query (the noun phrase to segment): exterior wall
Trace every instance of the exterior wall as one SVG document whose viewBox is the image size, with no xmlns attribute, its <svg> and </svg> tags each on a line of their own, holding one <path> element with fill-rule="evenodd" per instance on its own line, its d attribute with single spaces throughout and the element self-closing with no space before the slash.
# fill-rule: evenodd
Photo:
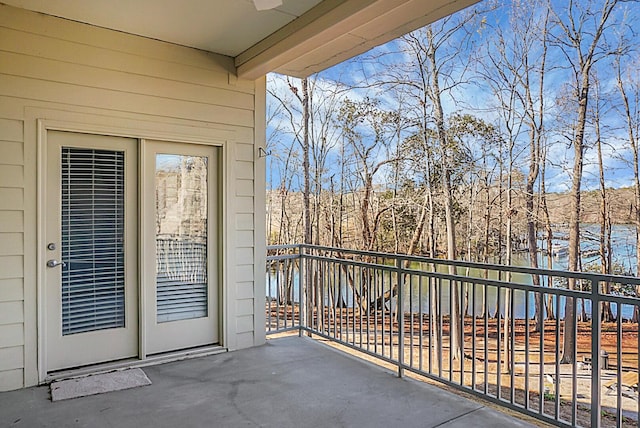
<svg viewBox="0 0 640 428">
<path fill-rule="evenodd" d="M 23 385 L 25 340 L 24 335 L 24 258 L 24 177 L 23 132 L 21 121 L 13 119 L 0 119 L 0 390 L 18 388 Z"/>
<path fill-rule="evenodd" d="M 38 166 L 42 160 L 38 145 L 41 123 L 79 124 L 74 130 L 92 128 L 136 137 L 188 142 L 221 141 L 223 170 L 223 256 L 221 262 L 224 280 L 222 287 L 222 345 L 230 349 L 252 346 L 264 342 L 264 214 L 264 161 L 257 157 L 257 148 L 264 139 L 264 78 L 255 82 L 236 79 L 232 58 L 226 57 L 0 5 L 0 391 L 37 384 L 42 377 L 42 339 L 37 335 L 40 316 L 38 297 L 42 267 L 39 259 Z"/>
</svg>

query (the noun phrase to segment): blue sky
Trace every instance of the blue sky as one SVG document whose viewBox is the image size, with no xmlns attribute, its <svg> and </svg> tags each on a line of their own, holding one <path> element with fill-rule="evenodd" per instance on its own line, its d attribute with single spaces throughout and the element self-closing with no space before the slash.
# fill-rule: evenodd
<svg viewBox="0 0 640 428">
<path fill-rule="evenodd" d="M 472 114 L 500 128 L 500 116 L 495 109 L 497 102 L 492 90 L 480 74 L 478 64 L 488 46 L 495 46 L 497 29 L 504 29 L 508 35 L 512 6 L 519 10 L 512 2 L 504 2 L 496 5 L 485 1 L 475 7 L 480 13 L 442 47 L 438 54 L 451 59 L 444 67 L 451 80 L 462 82 L 442 96 L 446 116 L 457 114 Z M 408 60 L 400 41 L 392 41 L 358 57 L 333 67 L 313 77 L 317 90 L 314 94 L 315 106 L 322 106 L 324 93 L 340 92 L 339 99 L 361 100 L 368 97 L 379 101 L 381 107 L 393 110 L 398 108 L 398 96 L 386 86 L 368 86 L 393 69 L 401 68 Z M 568 191 L 570 180 L 569 174 L 573 161 L 573 149 L 567 136 L 573 131 L 562 122 L 572 117 L 572 104 L 560 102 L 572 80 L 570 65 L 558 46 L 550 46 L 544 92 L 545 96 L 548 154 L 547 191 L 558 192 Z M 594 68 L 601 83 L 601 91 L 604 99 L 601 103 L 601 123 L 606 182 L 609 187 L 632 186 L 633 171 L 631 167 L 632 151 L 620 112 L 614 69 L 611 58 L 605 57 Z M 624 2 L 613 16 L 616 25 L 606 31 L 603 41 L 609 49 L 623 36 L 630 47 L 640 44 L 637 36 L 628 23 L 636 22 L 639 5 Z M 583 189 L 597 188 L 598 174 L 592 126 L 587 129 Z M 292 130 L 288 120 L 280 118 L 269 121 L 268 136 L 278 135 L 269 143 L 273 146 L 292 144 Z M 297 104 L 291 94 L 286 81 L 280 76 L 270 76 L 269 89 L 291 100 L 290 105 L 294 110 Z M 630 50 L 623 60 L 623 66 L 633 77 L 638 63 L 638 51 Z M 283 166 L 276 167 L 275 158 L 269 164 L 268 180 L 279 181 Z M 559 16 L 566 18 L 566 1 L 554 1 L 553 5 Z M 332 137 L 336 139 L 330 150 L 329 157 L 336 156 L 341 146 L 339 135 L 333 132 Z M 526 173 L 526 151 L 516 159 L 515 165 Z M 448 28 L 470 10 L 457 15 L 446 24 L 437 23 L 434 28 Z M 269 111 L 278 108 L 278 102 L 272 97 L 268 97 Z M 527 143 L 526 133 L 517 138 L 524 147 Z M 596 0 L 591 6 L 595 11 L 601 2 Z M 299 111 L 294 114 L 294 120 L 301 122 Z M 291 84 L 299 86 L 297 79 L 290 79 Z M 356 89 L 344 89 L 354 85 Z M 556 28 L 554 34 L 561 34 Z"/>
</svg>

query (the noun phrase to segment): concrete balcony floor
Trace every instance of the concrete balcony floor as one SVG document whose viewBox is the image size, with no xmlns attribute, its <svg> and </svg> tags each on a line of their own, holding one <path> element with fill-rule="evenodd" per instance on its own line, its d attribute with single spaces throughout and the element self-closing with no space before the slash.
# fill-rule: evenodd
<svg viewBox="0 0 640 428">
<path fill-rule="evenodd" d="M 430 385 L 406 378 L 397 378 L 393 373 L 309 339 L 294 336 L 269 340 L 266 345 L 244 350 L 147 367 L 143 369 L 154 384 L 149 386 L 56 402 L 50 402 L 48 387 L 35 387 L 0 394 L 0 426 L 17 427 L 334 427 L 523 427 L 532 425 L 475 402 Z"/>
</svg>

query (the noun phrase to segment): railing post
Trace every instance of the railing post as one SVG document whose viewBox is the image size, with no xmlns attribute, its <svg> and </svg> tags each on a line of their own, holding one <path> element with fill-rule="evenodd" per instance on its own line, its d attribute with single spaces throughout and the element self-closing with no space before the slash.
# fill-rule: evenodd
<svg viewBox="0 0 640 428">
<path fill-rule="evenodd" d="M 305 290 L 307 285 L 306 282 L 306 261 L 304 258 L 304 248 L 302 244 L 298 245 L 299 269 L 299 304 L 299 337 L 302 337 L 305 324 L 306 316 L 306 295 Z"/>
<path fill-rule="evenodd" d="M 398 323 L 398 377 L 402 378 L 404 374 L 404 321 L 403 298 L 404 287 L 403 260 L 401 257 L 397 257 L 396 261 L 397 283 L 397 306 L 396 310 Z"/>
<path fill-rule="evenodd" d="M 591 428 L 599 428 L 601 417 L 601 393 L 600 352 L 601 330 L 601 324 L 602 312 L 599 289 L 599 282 L 592 278 L 591 283 L 592 309 L 591 332 L 592 336 L 591 363 L 592 367 L 591 374 Z"/>
</svg>

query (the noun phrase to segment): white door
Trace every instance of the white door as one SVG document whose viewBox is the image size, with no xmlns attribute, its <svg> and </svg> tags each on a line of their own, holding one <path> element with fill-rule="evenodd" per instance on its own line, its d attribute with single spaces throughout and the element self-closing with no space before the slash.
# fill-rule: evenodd
<svg viewBox="0 0 640 428">
<path fill-rule="evenodd" d="M 46 368 L 51 371 L 138 356 L 137 219 L 137 141 L 133 139 L 66 132 L 49 131 L 47 135 L 45 203 L 43 214 L 45 218 L 45 278 L 43 294 L 45 305 Z"/>
<path fill-rule="evenodd" d="M 145 141 L 144 150 L 142 198 L 144 222 L 143 226 L 144 302 L 145 322 L 143 332 L 145 339 L 145 354 L 152 354 L 218 343 L 218 203 L 218 163 L 215 147 L 198 145 Z"/>
</svg>

